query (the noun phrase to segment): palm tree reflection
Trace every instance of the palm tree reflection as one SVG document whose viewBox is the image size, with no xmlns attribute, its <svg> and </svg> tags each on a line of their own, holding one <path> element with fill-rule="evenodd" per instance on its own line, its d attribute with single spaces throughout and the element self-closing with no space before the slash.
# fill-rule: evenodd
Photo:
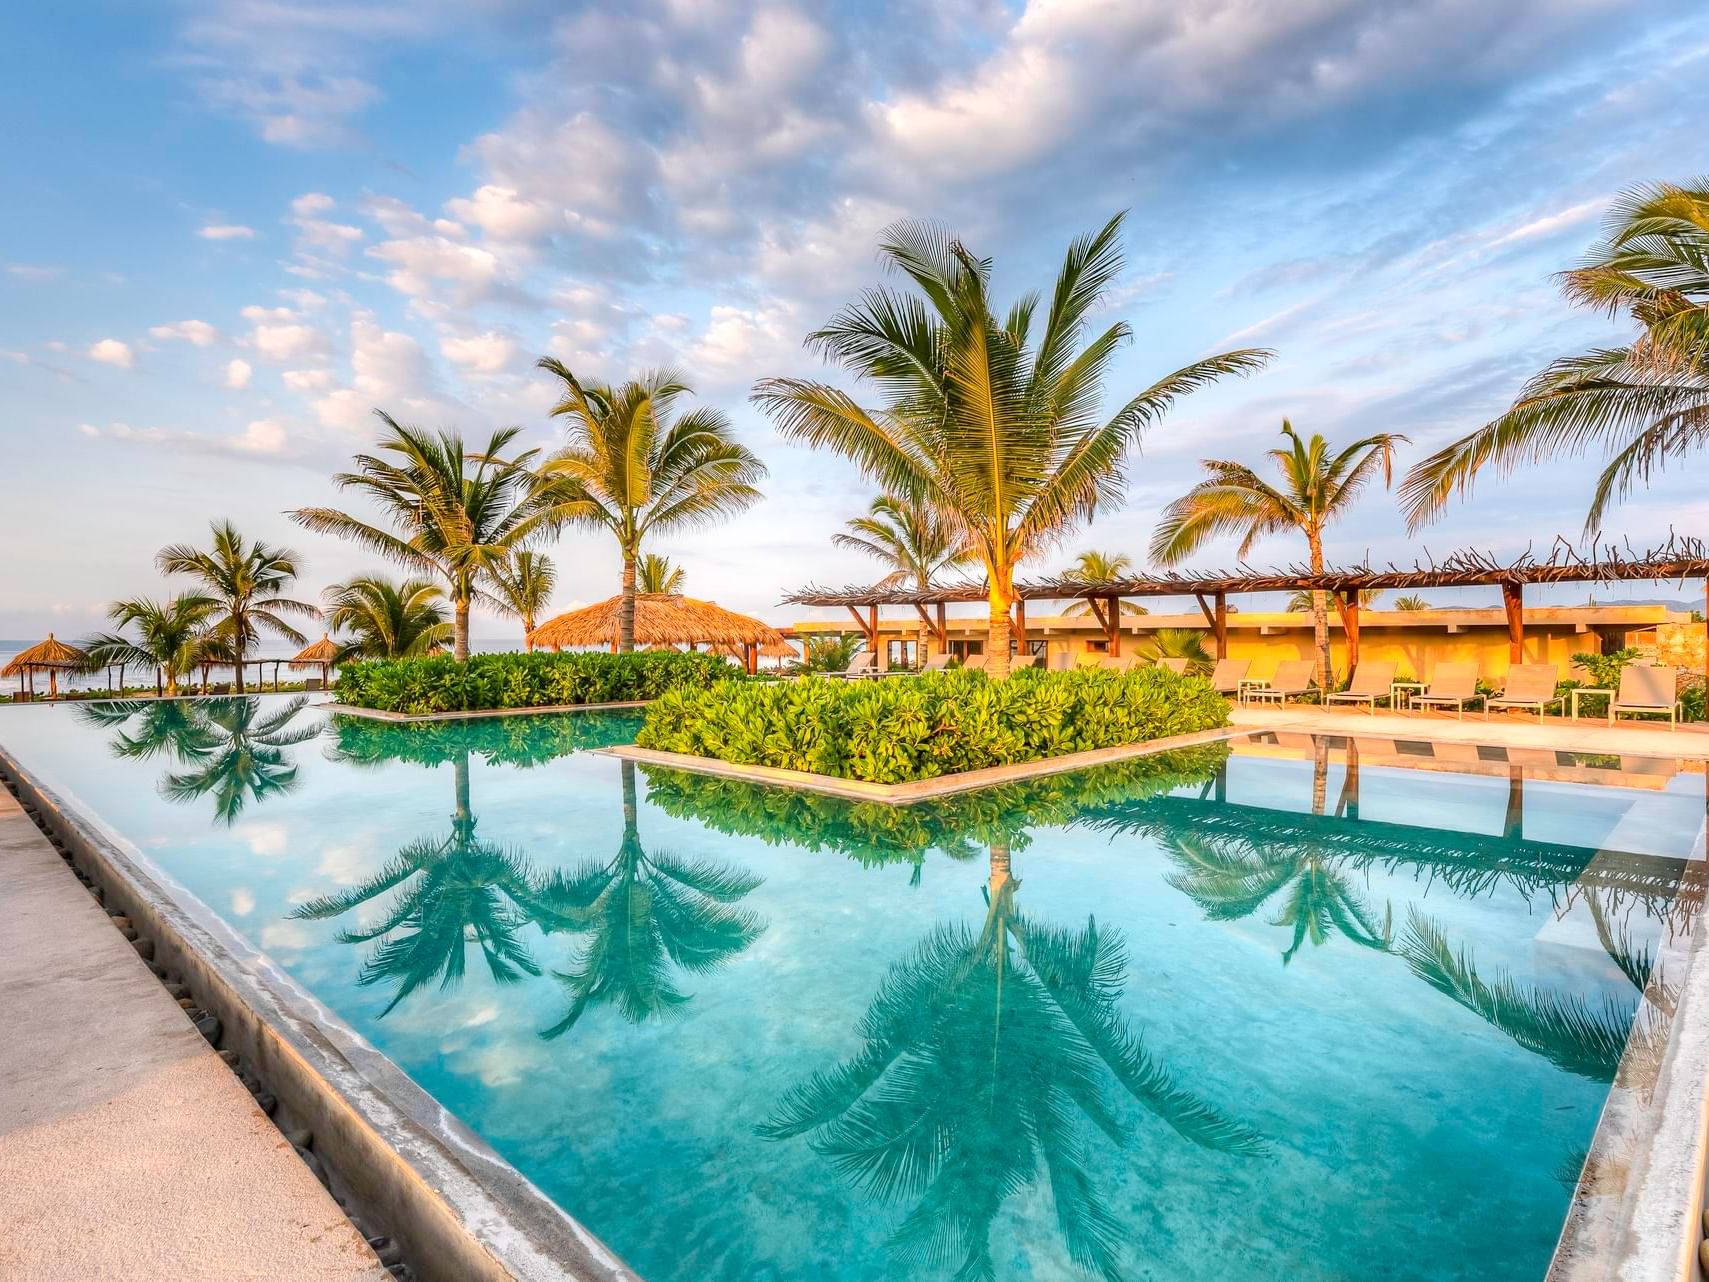
<svg viewBox="0 0 1709 1282">
<path fill-rule="evenodd" d="M 308 699 L 299 697 L 263 715 L 261 700 L 250 695 L 189 700 L 140 700 L 94 703 L 78 709 L 85 721 L 119 729 L 111 744 L 115 756 L 138 761 L 165 756 L 188 768 L 163 775 L 158 788 L 171 801 L 189 804 L 212 795 L 216 818 L 227 826 L 234 823 L 248 804 L 291 791 L 297 784 L 297 766 L 287 750 L 316 738 L 323 732 L 319 722 L 293 728 L 291 724 L 308 705 Z"/>
<path fill-rule="evenodd" d="M 758 914 L 734 906 L 764 880 L 738 868 L 709 861 L 684 861 L 667 854 L 647 854 L 638 833 L 635 766 L 626 760 L 621 765 L 623 836 L 613 859 L 549 877 L 540 887 L 539 899 L 549 914 L 542 926 L 586 936 L 586 941 L 567 970 L 555 973 L 571 1003 L 564 1017 L 540 1034 L 549 1040 L 570 1031 L 590 1008 L 612 1004 L 633 1024 L 672 1013 L 690 999 L 677 985 L 672 967 L 694 974 L 714 972 L 750 946 L 766 928 Z"/>
<path fill-rule="evenodd" d="M 940 925 L 890 971 L 859 1026 L 865 1044 L 853 1058 L 789 1090 L 759 1133 L 776 1141 L 811 1134 L 810 1144 L 862 1190 L 885 1203 L 915 1202 L 889 1242 L 911 1270 L 959 1262 L 956 1279 L 992 1279 L 991 1225 L 1005 1201 L 1046 1175 L 1064 1245 L 1077 1266 L 1117 1280 L 1124 1227 L 1101 1200 L 1088 1167 L 1094 1132 L 1121 1148 L 1132 1129 L 1117 1109 L 1110 1084 L 1192 1142 L 1212 1150 L 1251 1156 L 1266 1151 L 1261 1137 L 1182 1086 L 1149 1053 L 1119 1009 L 1128 962 L 1124 939 L 1091 918 L 1077 931 L 1036 921 L 1019 912 L 1007 845 L 992 845 L 984 920 L 977 932 L 962 923 Z"/>
</svg>

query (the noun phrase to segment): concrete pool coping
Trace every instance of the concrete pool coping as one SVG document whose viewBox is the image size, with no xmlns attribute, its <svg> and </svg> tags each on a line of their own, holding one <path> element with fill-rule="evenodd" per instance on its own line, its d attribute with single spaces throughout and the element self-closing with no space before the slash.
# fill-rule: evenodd
<svg viewBox="0 0 1709 1282">
<path fill-rule="evenodd" d="M 1105 749 L 1092 750 L 1033 761 L 956 773 L 908 783 L 886 784 L 766 766 L 733 763 L 711 758 L 619 745 L 593 750 L 639 764 L 681 769 L 725 778 L 795 788 L 852 800 L 908 805 L 948 795 L 1124 762 L 1177 749 L 1225 741 L 1251 733 L 1241 727 L 1224 727 Z"/>
<path fill-rule="evenodd" d="M 618 1257 L 352 1028 L 317 1000 L 182 885 L 165 874 L 74 795 L 55 792 L 0 745 L 0 766 L 71 853 L 76 865 L 103 887 L 106 904 L 121 908 L 154 944 L 156 961 L 179 972 L 225 1028 L 224 1042 L 256 1066 L 269 1088 L 314 1134 L 316 1151 L 336 1170 L 360 1202 L 376 1209 L 422 1282 L 642 1282 Z"/>
<path fill-rule="evenodd" d="M 360 717 L 397 724 L 414 724 L 492 718 L 628 710 L 647 707 L 649 700 L 589 704 L 557 705 L 535 707 L 455 711 L 421 714 L 406 714 L 348 705 L 333 701 L 324 701 L 317 705 L 334 714 Z"/>
</svg>

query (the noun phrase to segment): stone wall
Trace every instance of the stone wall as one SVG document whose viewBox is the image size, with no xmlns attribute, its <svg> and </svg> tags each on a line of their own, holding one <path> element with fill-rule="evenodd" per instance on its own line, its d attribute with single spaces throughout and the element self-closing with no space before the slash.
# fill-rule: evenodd
<svg viewBox="0 0 1709 1282">
<path fill-rule="evenodd" d="M 1658 664 L 1698 673 L 1704 672 L 1706 659 L 1706 629 L 1703 623 L 1660 624 L 1655 630 L 1655 656 Z"/>
</svg>

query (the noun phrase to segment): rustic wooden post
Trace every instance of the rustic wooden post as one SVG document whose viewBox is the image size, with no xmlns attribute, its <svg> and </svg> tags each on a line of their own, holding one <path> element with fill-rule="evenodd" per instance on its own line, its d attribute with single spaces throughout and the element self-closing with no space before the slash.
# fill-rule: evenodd
<svg viewBox="0 0 1709 1282">
<path fill-rule="evenodd" d="M 1360 605 L 1358 589 L 1352 589 L 1341 594 L 1341 612 L 1347 651 L 1347 661 L 1349 672 L 1357 667 L 1359 656 Z"/>
<path fill-rule="evenodd" d="M 1226 593 L 1218 590 L 1214 597 L 1214 628 L 1216 651 L 1216 657 L 1219 661 L 1228 658 L 1228 634 Z"/>
<path fill-rule="evenodd" d="M 935 608 L 937 640 L 940 654 L 948 653 L 946 604 L 940 601 Z"/>
<path fill-rule="evenodd" d="M 1106 633 L 1107 641 L 1107 651 L 1110 656 L 1120 657 L 1121 647 L 1120 596 L 1112 596 L 1107 599 L 1106 609 L 1107 613 Z"/>
<path fill-rule="evenodd" d="M 1523 649 L 1524 631 L 1522 586 L 1516 582 L 1502 582 L 1501 589 L 1510 645 L 1510 662 L 1516 664 L 1523 663 Z"/>
</svg>

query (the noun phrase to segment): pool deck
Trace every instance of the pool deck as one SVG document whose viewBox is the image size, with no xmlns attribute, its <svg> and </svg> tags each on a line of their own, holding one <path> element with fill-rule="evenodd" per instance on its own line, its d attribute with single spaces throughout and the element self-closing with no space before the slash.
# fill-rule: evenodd
<svg viewBox="0 0 1709 1282">
<path fill-rule="evenodd" d="M 354 1226 L 64 863 L 9 792 L 0 792 L 0 1010 L 6 1011 L 6 1036 L 0 1039 L 0 1276 L 14 1282 L 109 1278 L 170 1278 L 180 1282 L 246 1279 L 379 1280 L 390 1276 Z"/>
</svg>

